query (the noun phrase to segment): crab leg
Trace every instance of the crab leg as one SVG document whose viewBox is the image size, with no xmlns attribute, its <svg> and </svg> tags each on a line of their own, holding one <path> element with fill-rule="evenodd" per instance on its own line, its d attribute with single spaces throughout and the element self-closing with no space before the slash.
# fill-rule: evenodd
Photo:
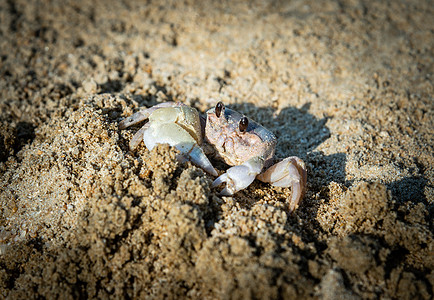
<svg viewBox="0 0 434 300">
<path fill-rule="evenodd" d="M 129 143 L 130 150 L 132 150 L 136 149 L 143 139 L 144 132 L 149 128 L 149 123 L 146 123 L 141 129 L 136 132 L 132 138 Z"/>
<path fill-rule="evenodd" d="M 229 168 L 226 173 L 220 176 L 213 182 L 212 186 L 214 187 L 226 182 L 226 186 L 220 193 L 226 196 L 232 195 L 238 191 L 243 189 L 247 187 L 252 183 L 256 176 L 260 173 L 262 169 L 264 164 L 264 160 L 258 157 L 254 157 L 240 165 Z"/>
<path fill-rule="evenodd" d="M 300 158 L 296 157 L 289 157 L 285 159 L 267 169 L 266 171 L 258 176 L 256 177 L 261 181 L 270 183 L 274 186 L 281 187 L 292 187 L 292 195 L 290 200 L 289 207 L 290 211 L 294 211 L 297 206 L 304 195 L 306 187 L 307 174 L 305 164 Z"/>
</svg>

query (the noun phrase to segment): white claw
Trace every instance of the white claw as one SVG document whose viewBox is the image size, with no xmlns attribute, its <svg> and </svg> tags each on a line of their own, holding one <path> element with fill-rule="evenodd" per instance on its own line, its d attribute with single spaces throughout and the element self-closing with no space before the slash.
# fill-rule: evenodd
<svg viewBox="0 0 434 300">
<path fill-rule="evenodd" d="M 210 174 L 214 176 L 218 176 L 217 172 L 210 162 L 201 148 L 196 145 L 195 144 L 193 148 L 188 154 L 192 162 L 196 165 L 200 167 L 204 170 Z"/>
<path fill-rule="evenodd" d="M 220 195 L 225 196 L 230 196 L 234 194 L 230 191 L 229 191 L 227 187 L 226 186 L 220 193 Z"/>
<path fill-rule="evenodd" d="M 227 181 L 227 173 L 225 173 L 223 174 L 213 181 L 215 182 L 212 183 L 212 187 L 215 187 Z"/>
<path fill-rule="evenodd" d="M 243 164 L 229 168 L 226 173 L 220 176 L 213 182 L 213 186 L 217 186 L 223 183 L 226 183 L 226 187 L 219 193 L 222 195 L 232 195 L 237 192 L 248 187 L 252 183 L 256 176 L 261 172 L 264 161 L 260 158 L 256 157 L 247 161 Z"/>
<path fill-rule="evenodd" d="M 138 123 L 146 119 L 150 120 L 140 130 L 136 132 L 129 144 L 131 150 L 135 150 L 142 140 L 147 148 L 151 150 L 158 144 L 168 144 L 177 148 L 182 153 L 178 157 L 182 162 L 189 158 L 194 164 L 200 167 L 213 176 L 218 176 L 217 172 L 212 165 L 201 148 L 199 146 L 202 142 L 200 118 L 196 109 L 187 106 L 181 103 L 169 102 L 161 103 L 150 108 L 142 110 L 125 119 L 119 124 L 119 128 L 122 129 Z"/>
</svg>

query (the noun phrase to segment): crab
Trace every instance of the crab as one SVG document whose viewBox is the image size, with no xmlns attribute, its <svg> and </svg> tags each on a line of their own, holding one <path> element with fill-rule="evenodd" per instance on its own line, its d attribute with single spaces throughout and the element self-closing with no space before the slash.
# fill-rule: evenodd
<svg viewBox="0 0 434 300">
<path fill-rule="evenodd" d="M 119 128 L 123 129 L 148 119 L 149 121 L 134 135 L 129 144 L 130 149 L 135 150 L 142 140 L 150 151 L 158 144 L 168 144 L 176 148 L 181 152 L 177 159 L 182 161 L 189 160 L 213 176 L 218 176 L 211 185 L 215 187 L 225 183 L 227 185 L 221 190 L 220 195 L 230 196 L 241 190 L 246 188 L 256 179 L 278 187 L 291 187 L 292 193 L 289 203 L 289 211 L 294 211 L 305 194 L 307 175 L 305 164 L 300 158 L 293 156 L 281 160 L 274 157 L 277 140 L 274 134 L 259 124 L 238 112 L 225 107 L 222 102 L 218 102 L 216 106 L 208 110 L 205 116 L 200 116 L 197 110 L 180 102 L 165 102 L 140 111 L 126 118 L 119 123 Z M 210 154 L 231 166 L 226 172 L 219 176 L 206 154 Z"/>
</svg>

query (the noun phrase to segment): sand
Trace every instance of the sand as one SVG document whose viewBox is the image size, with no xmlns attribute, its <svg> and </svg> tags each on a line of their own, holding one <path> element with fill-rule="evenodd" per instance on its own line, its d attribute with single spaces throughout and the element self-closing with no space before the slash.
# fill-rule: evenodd
<svg viewBox="0 0 434 300">
<path fill-rule="evenodd" d="M 434 291 L 433 205 L 434 201 L 434 105 L 433 95 L 434 47 L 434 7 L 431 1 L 381 1 L 183 1 L 0 1 L 0 298 L 17 299 L 47 298 L 248 299 L 433 299 Z M 149 152 L 143 144 L 135 151 L 129 151 L 128 142 L 140 126 L 119 130 L 119 122 L 139 109 L 167 101 L 182 101 L 203 113 L 220 101 L 264 125 L 278 137 L 276 155 L 282 158 L 296 154 L 306 162 L 308 174 L 307 192 L 299 208 L 292 215 L 287 209 L 291 188 L 276 188 L 258 181 L 232 197 L 223 197 L 210 185 L 214 178 L 190 163 L 177 162 L 175 149 L 163 144 Z M 213 161 L 220 174 L 227 168 L 224 164 Z"/>
</svg>

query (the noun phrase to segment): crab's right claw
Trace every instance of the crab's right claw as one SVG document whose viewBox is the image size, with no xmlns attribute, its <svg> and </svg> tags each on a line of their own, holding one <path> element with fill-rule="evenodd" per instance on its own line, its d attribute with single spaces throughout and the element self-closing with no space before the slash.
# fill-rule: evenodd
<svg viewBox="0 0 434 300">
<path fill-rule="evenodd" d="M 220 176 L 213 182 L 212 186 L 214 187 L 226 182 L 226 186 L 220 193 L 221 195 L 228 196 L 232 195 L 237 192 L 247 187 L 252 183 L 255 178 L 261 171 L 264 163 L 263 159 L 259 158 L 252 158 L 241 165 L 235 166 L 228 169 L 227 172 Z"/>
<path fill-rule="evenodd" d="M 208 159 L 203 151 L 199 146 L 195 145 L 194 145 L 192 149 L 188 154 L 189 157 L 191 161 L 192 162 L 196 165 L 200 167 L 208 173 L 214 176 L 218 176 L 217 172 L 214 168 L 211 163 Z"/>
<path fill-rule="evenodd" d="M 284 187 L 291 187 L 292 191 L 292 194 L 289 205 L 289 209 L 291 212 L 295 210 L 303 197 L 306 189 L 307 175 L 305 163 L 300 158 L 296 157 L 289 157 L 285 159 L 267 169 L 264 173 L 260 174 L 257 178 L 262 181 L 271 183 L 273 186 Z"/>
</svg>

